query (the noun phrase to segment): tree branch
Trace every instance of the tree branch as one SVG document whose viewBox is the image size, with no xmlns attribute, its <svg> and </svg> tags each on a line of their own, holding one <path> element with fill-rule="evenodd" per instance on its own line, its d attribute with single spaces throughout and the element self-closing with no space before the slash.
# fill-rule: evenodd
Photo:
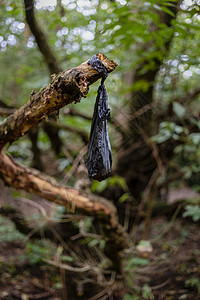
<svg viewBox="0 0 200 300">
<path fill-rule="evenodd" d="M 34 0 L 24 0 L 26 17 L 26 20 L 32 33 L 34 36 L 37 44 L 48 66 L 48 68 L 51 74 L 53 73 L 57 73 L 61 71 L 62 71 L 56 58 L 52 51 L 50 46 L 49 45 L 46 37 L 44 33 L 41 29 L 36 20 L 34 12 Z"/>
<path fill-rule="evenodd" d="M 174 100 L 182 104 L 184 104 L 196 98 L 200 93 L 200 89 L 199 87 L 197 88 L 192 91 L 190 91 L 182 97 L 180 97 Z"/>
<path fill-rule="evenodd" d="M 11 108 L 0 107 L 0 116 L 7 117 L 14 113 L 16 110 L 17 109 Z"/>
<path fill-rule="evenodd" d="M 118 222 L 116 215 L 116 208 L 111 202 L 101 197 L 93 195 L 86 195 L 75 189 L 66 187 L 56 183 L 54 179 L 46 175 L 44 175 L 40 172 L 33 169 L 22 166 L 13 161 L 14 160 L 3 152 L 1 152 L 0 161 L 0 176 L 7 185 L 17 189 L 21 189 L 27 192 L 35 194 L 50 201 L 66 207 L 73 212 L 81 212 L 87 215 L 93 216 L 102 223 L 100 223 L 106 241 L 106 245 L 104 250 L 106 255 L 112 260 L 114 269 L 120 272 L 121 268 L 120 261 L 120 251 L 126 247 L 128 242 L 126 234 Z"/>
<path fill-rule="evenodd" d="M 71 132 L 71 133 L 75 133 L 75 134 L 79 135 L 85 145 L 86 144 L 88 143 L 88 135 L 86 131 L 78 129 L 78 128 L 73 127 L 63 124 L 57 123 L 53 121 L 49 121 L 48 120 L 47 125 L 52 127 L 55 128 Z"/>
<path fill-rule="evenodd" d="M 101 77 L 100 73 L 92 68 L 86 61 L 79 66 L 61 73 L 52 77 L 52 80 L 50 84 L 42 89 L 37 93 L 32 93 L 29 101 L 12 115 L 3 123 L 0 126 L 0 151 L 6 143 L 14 141 L 28 132 L 31 128 L 36 126 L 40 121 L 45 119 L 64 106 L 74 101 L 79 102 L 81 98 L 86 96 L 89 89 L 89 85 L 93 83 Z M 116 68 L 117 64 L 102 54 L 97 54 L 98 57 L 108 69 L 108 72 L 112 72 Z"/>
<path fill-rule="evenodd" d="M 89 215 L 96 216 L 101 219 L 102 218 L 109 218 L 112 226 L 116 226 L 115 208 L 110 202 L 100 197 L 96 197 L 93 195 L 90 196 L 82 194 L 79 191 L 72 188 L 68 188 L 59 184 L 52 178 L 36 170 L 22 166 L 16 163 L 11 157 L 7 155 L 3 152 L 1 152 L 0 163 L 0 171 L 1 177 L 7 185 L 11 186 L 17 189 L 21 189 L 29 193 L 33 193 L 50 201 L 66 207 L 74 212 L 75 210 L 82 211 Z"/>
</svg>

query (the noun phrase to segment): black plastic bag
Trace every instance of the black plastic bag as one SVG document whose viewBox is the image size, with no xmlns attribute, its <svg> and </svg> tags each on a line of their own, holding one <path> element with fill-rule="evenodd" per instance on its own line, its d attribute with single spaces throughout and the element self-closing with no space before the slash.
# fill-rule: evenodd
<svg viewBox="0 0 200 300">
<path fill-rule="evenodd" d="M 105 87 L 104 82 L 107 76 L 107 69 L 97 57 L 95 54 L 88 63 L 94 68 L 104 75 L 102 79 L 101 85 L 99 86 L 93 116 L 91 129 L 87 155 L 86 160 L 86 166 L 88 170 L 88 174 L 90 179 L 94 179 L 100 181 L 104 180 L 110 175 L 111 171 L 112 159 L 112 155 L 108 132 L 107 124 L 107 120 L 110 116 L 110 110 L 107 105 L 108 95 Z"/>
</svg>

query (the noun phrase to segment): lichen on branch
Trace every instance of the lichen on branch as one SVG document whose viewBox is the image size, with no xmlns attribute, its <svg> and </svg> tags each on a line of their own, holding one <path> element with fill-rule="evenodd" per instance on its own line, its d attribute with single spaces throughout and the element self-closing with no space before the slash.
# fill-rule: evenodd
<svg viewBox="0 0 200 300">
<path fill-rule="evenodd" d="M 45 119 L 66 105 L 73 102 L 79 102 L 82 97 L 86 97 L 89 89 L 89 86 L 101 77 L 101 75 L 89 65 L 86 61 L 79 66 L 52 76 L 52 80 L 50 84 L 43 88 L 37 93 L 32 93 L 28 102 L 24 106 L 19 109 L 0 125 L 0 150 L 4 147 L 6 143 L 11 142 L 19 138 L 28 132 L 31 128 L 36 126 L 41 121 Z M 102 54 L 97 54 L 98 57 L 108 69 L 108 72 L 112 72 L 116 68 L 117 64 Z"/>
</svg>

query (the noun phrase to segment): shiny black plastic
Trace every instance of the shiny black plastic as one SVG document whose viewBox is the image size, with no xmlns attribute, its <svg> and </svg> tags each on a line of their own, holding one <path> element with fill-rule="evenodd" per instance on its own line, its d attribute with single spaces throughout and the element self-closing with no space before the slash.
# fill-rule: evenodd
<svg viewBox="0 0 200 300">
<path fill-rule="evenodd" d="M 90 179 L 94 179 L 100 181 L 104 180 L 110 175 L 111 171 L 112 159 L 112 155 L 108 132 L 107 124 L 107 120 L 110 116 L 110 110 L 107 105 L 108 95 L 104 83 L 104 81 L 107 76 L 107 69 L 97 57 L 93 56 L 88 62 L 93 68 L 97 70 L 104 75 L 101 84 L 98 89 L 98 92 L 95 105 L 91 129 L 87 155 L 86 160 L 86 166 L 88 170 L 88 174 Z"/>
</svg>

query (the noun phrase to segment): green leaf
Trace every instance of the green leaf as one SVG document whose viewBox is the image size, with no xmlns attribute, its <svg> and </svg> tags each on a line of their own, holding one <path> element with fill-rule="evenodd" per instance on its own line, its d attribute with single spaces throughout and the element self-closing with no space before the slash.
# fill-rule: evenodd
<svg viewBox="0 0 200 300">
<path fill-rule="evenodd" d="M 164 6 L 161 6 L 161 10 L 165 12 L 173 17 L 175 17 L 175 15 L 171 10 Z"/>
<path fill-rule="evenodd" d="M 62 262 L 63 261 L 73 262 L 74 260 L 74 258 L 70 256 L 64 256 L 64 255 L 60 258 L 62 258 Z"/>
<path fill-rule="evenodd" d="M 133 88 L 134 91 L 138 91 L 140 90 L 144 92 L 147 92 L 150 86 L 149 82 L 145 80 L 138 80 L 138 81 L 134 83 Z"/>
<path fill-rule="evenodd" d="M 130 270 L 141 266 L 145 266 L 148 265 L 149 261 L 149 260 L 145 258 L 135 257 L 130 259 L 129 259 L 125 268 L 125 270 Z"/>
<path fill-rule="evenodd" d="M 125 178 L 124 178 L 120 176 L 116 175 L 117 176 L 112 176 L 108 178 L 108 185 L 110 186 L 114 186 L 118 185 L 120 187 L 125 191 L 128 190 L 128 189 Z"/>
<path fill-rule="evenodd" d="M 186 112 L 186 110 L 183 105 L 175 101 L 174 103 L 173 101 L 173 110 L 179 118 L 183 118 Z"/>
<path fill-rule="evenodd" d="M 193 221 L 196 222 L 200 220 L 200 206 L 198 205 L 186 205 L 185 210 L 186 210 L 183 214 L 184 219 L 186 217 L 192 217 Z"/>
<path fill-rule="evenodd" d="M 123 300 L 139 300 L 139 297 L 137 295 L 133 295 L 127 294 L 123 297 Z"/>
<path fill-rule="evenodd" d="M 200 144 L 200 133 L 193 133 L 189 135 L 191 136 L 190 137 L 192 141 L 196 146 Z"/>
<path fill-rule="evenodd" d="M 99 239 L 91 239 L 93 240 L 89 242 L 88 245 L 88 246 L 93 247 L 98 245 L 100 241 Z"/>
<path fill-rule="evenodd" d="M 119 198 L 119 202 L 122 203 L 123 203 L 130 200 L 130 196 L 129 193 L 125 193 Z"/>
<path fill-rule="evenodd" d="M 150 288 L 148 284 L 145 284 L 142 289 L 142 295 L 143 299 L 148 299 L 146 300 L 154 299 L 151 288 Z"/>
<path fill-rule="evenodd" d="M 91 187 L 91 191 L 94 192 L 102 193 L 107 187 L 108 185 L 108 180 L 104 180 L 100 182 L 96 180 L 93 180 Z"/>
</svg>

